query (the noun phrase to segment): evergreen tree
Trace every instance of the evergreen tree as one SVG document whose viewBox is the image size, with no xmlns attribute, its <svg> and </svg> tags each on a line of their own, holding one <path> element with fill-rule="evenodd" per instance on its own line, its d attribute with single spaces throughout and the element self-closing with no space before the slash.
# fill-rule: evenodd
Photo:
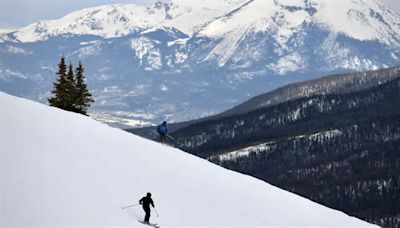
<svg viewBox="0 0 400 228">
<path fill-rule="evenodd" d="M 65 110 L 72 111 L 76 112 L 75 103 L 76 105 L 76 99 L 77 93 L 75 76 L 72 64 L 69 65 L 68 73 L 66 79 L 65 85 L 66 95 L 65 99 L 67 104 L 65 108 Z"/>
<path fill-rule="evenodd" d="M 58 66 L 59 68 L 57 73 L 58 77 L 57 81 L 54 84 L 54 89 L 51 91 L 52 95 L 48 100 L 50 106 L 57 107 L 69 111 L 71 111 L 87 115 L 87 111 L 90 106 L 94 101 L 91 94 L 88 89 L 85 80 L 83 73 L 85 69 L 80 61 L 79 65 L 74 73 L 73 64 L 70 64 L 67 71 L 67 67 L 65 63 L 65 59 L 63 55 Z"/>
<path fill-rule="evenodd" d="M 85 82 L 85 78 L 83 72 L 84 72 L 84 68 L 81 62 L 79 62 L 79 64 L 77 68 L 76 69 L 76 95 L 75 106 L 76 112 L 86 115 L 87 115 L 87 110 L 94 101 L 90 92 L 89 91 Z"/>
<path fill-rule="evenodd" d="M 53 83 L 54 87 L 52 91 L 51 92 L 52 95 L 48 100 L 50 106 L 58 107 L 64 109 L 66 109 L 67 106 L 65 98 L 66 98 L 66 87 L 65 87 L 67 79 L 66 73 L 67 69 L 64 56 L 62 56 L 58 65 L 58 72 L 56 73 L 58 76 L 57 82 Z"/>
</svg>

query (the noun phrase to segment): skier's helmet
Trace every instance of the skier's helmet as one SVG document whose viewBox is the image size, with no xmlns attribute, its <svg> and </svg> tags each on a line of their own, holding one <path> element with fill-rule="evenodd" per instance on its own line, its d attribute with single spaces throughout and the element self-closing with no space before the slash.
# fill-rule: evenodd
<svg viewBox="0 0 400 228">
<path fill-rule="evenodd" d="M 149 191 L 147 194 L 148 197 L 151 197 L 151 193 Z"/>
</svg>

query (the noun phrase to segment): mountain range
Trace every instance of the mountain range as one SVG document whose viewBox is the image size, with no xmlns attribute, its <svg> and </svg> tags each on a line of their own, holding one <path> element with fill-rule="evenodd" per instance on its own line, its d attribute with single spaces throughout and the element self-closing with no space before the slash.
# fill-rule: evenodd
<svg viewBox="0 0 400 228">
<path fill-rule="evenodd" d="M 37 22 L 19 30 L 0 35 L 0 90 L 45 103 L 54 80 L 57 64 L 62 54 L 74 64 L 80 59 L 85 66 L 88 83 L 95 97 L 96 102 L 90 111 L 92 116 L 118 127 L 150 125 L 165 119 L 171 122 L 187 120 L 214 114 L 232 107 L 253 96 L 287 84 L 334 73 L 377 69 L 397 65 L 400 57 L 400 17 L 377 0 L 332 1 L 326 0 L 197 0 L 193 1 L 177 0 L 161 0 L 147 6 L 124 4 L 106 5 L 77 11 L 57 20 Z"/>
</svg>

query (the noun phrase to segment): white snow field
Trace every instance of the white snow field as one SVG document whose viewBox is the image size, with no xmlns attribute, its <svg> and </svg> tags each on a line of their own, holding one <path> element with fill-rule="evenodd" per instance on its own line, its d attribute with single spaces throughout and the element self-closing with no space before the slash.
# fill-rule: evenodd
<svg viewBox="0 0 400 228">
<path fill-rule="evenodd" d="M 376 227 L 372 225 L 338 211 L 330 209 L 251 177 L 227 170 L 209 162 L 176 149 L 159 144 L 110 127 L 84 116 L 64 111 L 24 99 L 0 93 L 0 227 L 148 227 L 136 221 L 144 217 L 142 209 L 136 206 L 122 211 L 122 206 L 136 203 L 147 191 L 152 193 L 159 216 L 152 215 L 151 221 L 158 223 L 162 227 L 345 227 Z"/>
</svg>

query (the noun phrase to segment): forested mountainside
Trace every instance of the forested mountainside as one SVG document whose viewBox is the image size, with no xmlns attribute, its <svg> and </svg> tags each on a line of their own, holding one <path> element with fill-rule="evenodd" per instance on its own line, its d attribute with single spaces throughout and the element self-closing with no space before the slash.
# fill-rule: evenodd
<svg viewBox="0 0 400 228">
<path fill-rule="evenodd" d="M 254 176 L 328 206 L 386 227 L 395 227 L 400 225 L 400 178 L 398 174 L 400 170 L 400 77 L 381 85 L 361 91 L 344 94 L 318 95 L 289 101 L 273 106 L 242 114 L 195 124 L 178 130 L 172 134 L 177 140 L 177 146 L 189 152 L 208 159 L 225 167 Z"/>
<path fill-rule="evenodd" d="M 188 126 L 192 124 L 198 123 L 249 112 L 255 110 L 272 106 L 287 101 L 311 96 L 312 95 L 325 95 L 334 93 L 337 94 L 346 93 L 363 90 L 386 82 L 395 78 L 400 77 L 400 66 L 390 68 L 372 71 L 331 75 L 288 85 L 266 93 L 262 94 L 250 99 L 249 100 L 222 113 L 195 120 L 185 122 L 173 123 L 169 124 L 169 130 L 172 132 Z M 139 135 L 143 137 L 152 139 L 157 137 L 156 128 L 154 125 L 149 127 L 129 129 L 126 130 L 130 132 Z"/>
<path fill-rule="evenodd" d="M 376 117 L 380 117 L 398 113 L 400 109 L 399 89 L 398 86 L 399 78 L 382 85 L 366 90 L 348 94 L 330 95 L 317 95 L 305 98 L 290 101 L 274 106 L 242 114 L 195 124 L 171 133 L 177 140 L 177 145 L 182 149 L 203 157 L 207 157 L 221 153 L 265 142 L 304 134 L 320 132 L 331 129 L 335 129 L 355 124 L 359 121 L 368 120 Z"/>
<path fill-rule="evenodd" d="M 371 71 L 361 72 L 357 72 L 342 74 L 337 74 L 301 82 L 296 83 L 279 88 L 273 91 L 256 96 L 241 104 L 216 116 L 217 117 L 222 117 L 249 112 L 260 108 L 272 106 L 283 102 L 309 96 L 315 95 L 340 94 L 363 90 L 386 82 L 400 76 L 400 66 Z"/>
</svg>

